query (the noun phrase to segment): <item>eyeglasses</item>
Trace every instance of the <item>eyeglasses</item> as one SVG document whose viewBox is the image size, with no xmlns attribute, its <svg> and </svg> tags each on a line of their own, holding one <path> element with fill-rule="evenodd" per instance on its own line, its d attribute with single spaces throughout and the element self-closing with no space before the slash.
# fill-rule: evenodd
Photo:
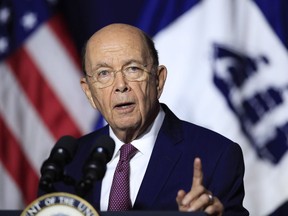
<svg viewBox="0 0 288 216">
<path fill-rule="evenodd" d="M 143 66 L 143 65 L 138 64 L 134 64 L 123 67 L 120 70 L 116 71 L 111 68 L 102 67 L 97 70 L 92 74 L 85 74 L 90 78 L 91 78 L 93 83 L 95 83 L 98 88 L 104 88 L 109 86 L 112 85 L 115 79 L 116 73 L 121 72 L 124 78 L 129 81 L 135 82 L 139 82 L 144 80 L 147 78 L 147 74 L 152 74 L 147 68 L 146 69 L 147 65 Z"/>
</svg>

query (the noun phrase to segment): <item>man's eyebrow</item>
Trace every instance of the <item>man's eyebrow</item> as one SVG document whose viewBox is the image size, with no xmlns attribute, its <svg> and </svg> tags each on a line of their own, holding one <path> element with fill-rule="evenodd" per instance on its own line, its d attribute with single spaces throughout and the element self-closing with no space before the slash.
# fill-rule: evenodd
<svg viewBox="0 0 288 216">
<path fill-rule="evenodd" d="M 106 67 L 112 67 L 110 66 L 106 63 L 102 62 L 104 63 L 98 63 L 92 67 L 92 71 L 99 69 L 97 68 Z"/>
<path fill-rule="evenodd" d="M 125 66 L 135 63 L 143 65 L 145 64 L 141 61 L 134 59 L 130 59 L 132 60 L 125 61 L 127 62 L 122 65 Z"/>
<path fill-rule="evenodd" d="M 124 67 L 131 64 L 135 63 L 143 65 L 147 65 L 147 63 L 143 63 L 142 61 L 134 59 L 130 59 L 126 61 L 125 61 L 123 65 L 121 66 Z M 102 67 L 106 67 L 113 68 L 113 67 L 105 62 L 101 62 L 99 63 L 98 63 L 94 66 L 92 67 L 92 71 L 94 71 Z"/>
</svg>

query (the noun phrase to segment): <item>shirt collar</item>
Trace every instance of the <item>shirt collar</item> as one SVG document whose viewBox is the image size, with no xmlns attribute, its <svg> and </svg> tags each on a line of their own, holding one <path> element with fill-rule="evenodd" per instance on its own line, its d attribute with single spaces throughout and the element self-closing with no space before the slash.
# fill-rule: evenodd
<svg viewBox="0 0 288 216">
<path fill-rule="evenodd" d="M 160 105 L 160 110 L 157 116 L 153 122 L 142 135 L 138 138 L 132 141 L 131 144 L 138 149 L 138 151 L 142 154 L 146 154 L 150 152 L 151 153 L 155 143 L 158 134 L 165 117 L 165 113 Z M 119 151 L 121 147 L 124 143 L 120 140 L 117 137 L 114 133 L 111 127 L 109 125 L 109 134 L 111 138 L 115 141 L 115 150 L 112 157 L 111 162 L 116 157 L 118 156 L 120 151 Z"/>
</svg>

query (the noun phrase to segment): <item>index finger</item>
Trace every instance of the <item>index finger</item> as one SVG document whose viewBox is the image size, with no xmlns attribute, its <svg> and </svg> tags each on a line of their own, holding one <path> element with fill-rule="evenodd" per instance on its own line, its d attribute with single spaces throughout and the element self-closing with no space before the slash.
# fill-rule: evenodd
<svg viewBox="0 0 288 216">
<path fill-rule="evenodd" d="M 198 186 L 198 185 L 202 185 L 203 179 L 202 164 L 200 158 L 199 159 L 198 157 L 194 159 L 194 170 L 193 177 L 192 188 Z"/>
</svg>

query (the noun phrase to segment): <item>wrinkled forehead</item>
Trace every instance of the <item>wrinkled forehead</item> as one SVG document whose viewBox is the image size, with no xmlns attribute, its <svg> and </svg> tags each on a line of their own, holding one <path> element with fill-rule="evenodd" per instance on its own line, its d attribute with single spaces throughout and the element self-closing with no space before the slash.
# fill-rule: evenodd
<svg viewBox="0 0 288 216">
<path fill-rule="evenodd" d="M 131 28 L 110 28 L 98 32 L 93 35 L 90 39 L 87 44 L 86 51 L 86 65 L 92 67 L 96 64 L 100 62 L 104 62 L 108 64 L 112 64 L 116 62 L 120 63 L 123 61 L 134 59 L 140 61 L 146 61 L 145 63 L 150 60 L 149 50 L 147 44 L 143 35 L 139 30 Z"/>
</svg>

